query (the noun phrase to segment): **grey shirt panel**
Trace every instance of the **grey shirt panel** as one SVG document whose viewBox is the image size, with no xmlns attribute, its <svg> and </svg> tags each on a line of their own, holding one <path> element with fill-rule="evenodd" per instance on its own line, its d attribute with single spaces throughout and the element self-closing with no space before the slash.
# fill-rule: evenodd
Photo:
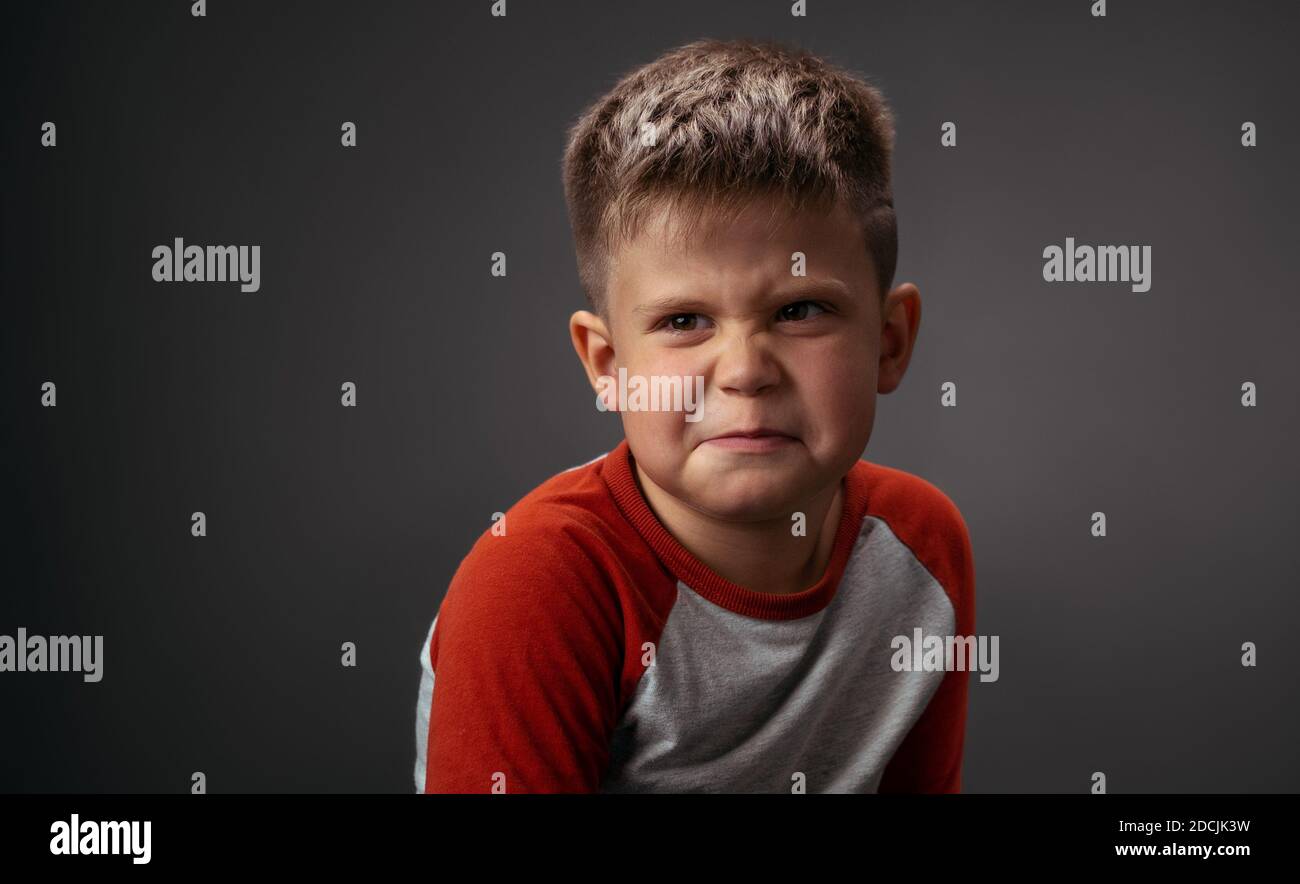
<svg viewBox="0 0 1300 884">
<path fill-rule="evenodd" d="M 808 792 L 876 792 L 887 763 L 923 712 L 945 675 L 943 671 L 893 671 L 894 636 L 912 637 L 914 629 L 945 636 L 955 633 L 955 612 L 945 590 L 880 518 L 867 515 L 836 591 L 828 606 L 805 618 L 772 621 L 738 614 L 709 601 L 681 581 L 650 665 L 642 676 L 616 728 L 612 742 L 611 760 L 601 792 L 790 792 L 798 780 Z"/>
</svg>

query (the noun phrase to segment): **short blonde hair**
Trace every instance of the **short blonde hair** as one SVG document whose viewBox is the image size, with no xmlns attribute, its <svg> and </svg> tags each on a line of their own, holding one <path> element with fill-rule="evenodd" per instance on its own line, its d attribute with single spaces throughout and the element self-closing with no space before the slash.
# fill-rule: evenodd
<svg viewBox="0 0 1300 884">
<path fill-rule="evenodd" d="M 859 76 L 832 65 L 807 52 L 769 41 L 708 39 L 681 46 L 624 76 L 610 91 L 587 108 L 570 130 L 563 158 L 565 195 L 574 236 L 580 280 L 590 305 L 604 316 L 609 259 L 620 242 L 633 238 L 653 211 L 670 205 L 683 220 L 678 232 L 688 238 L 703 216 L 732 218 L 754 197 L 777 195 L 793 210 L 814 207 L 826 211 L 841 201 L 861 223 L 867 249 L 874 260 L 881 297 L 891 288 L 897 259 L 897 232 L 890 178 L 895 120 L 881 92 Z M 653 144 L 642 143 L 648 126 L 653 128 Z"/>
</svg>

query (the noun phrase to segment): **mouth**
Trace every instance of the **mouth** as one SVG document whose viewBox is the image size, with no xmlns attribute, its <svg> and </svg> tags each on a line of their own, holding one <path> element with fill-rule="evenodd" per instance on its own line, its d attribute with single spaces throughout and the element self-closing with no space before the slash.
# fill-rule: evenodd
<svg viewBox="0 0 1300 884">
<path fill-rule="evenodd" d="M 740 430 L 723 433 L 705 440 L 702 444 L 733 451 L 752 453 L 766 453 L 780 450 L 797 442 L 797 438 L 778 430 L 767 428 L 755 428 L 750 430 Z"/>
</svg>

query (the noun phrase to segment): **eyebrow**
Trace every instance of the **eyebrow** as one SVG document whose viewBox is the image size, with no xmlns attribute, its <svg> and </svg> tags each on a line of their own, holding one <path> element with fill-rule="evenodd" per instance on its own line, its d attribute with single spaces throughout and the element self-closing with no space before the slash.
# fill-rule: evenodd
<svg viewBox="0 0 1300 884">
<path fill-rule="evenodd" d="M 771 292 L 768 296 L 773 303 L 778 302 L 831 294 L 848 297 L 851 289 L 843 282 L 835 278 L 817 278 L 795 277 L 796 281 L 785 287 Z M 633 313 L 639 315 L 656 315 L 698 312 L 709 307 L 708 301 L 687 295 L 668 295 L 651 300 L 633 309 Z"/>
<path fill-rule="evenodd" d="M 783 298 L 808 297 L 819 294 L 833 294 L 845 297 L 851 296 L 850 286 L 837 278 L 829 277 L 823 278 L 793 277 L 794 281 L 788 287 L 781 289 L 777 297 Z"/>
</svg>

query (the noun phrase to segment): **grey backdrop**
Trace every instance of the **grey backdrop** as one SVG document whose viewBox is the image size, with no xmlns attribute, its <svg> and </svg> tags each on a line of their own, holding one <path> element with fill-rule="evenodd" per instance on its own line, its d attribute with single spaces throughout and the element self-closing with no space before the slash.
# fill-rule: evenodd
<svg viewBox="0 0 1300 884">
<path fill-rule="evenodd" d="M 77 674 L 0 673 L 0 791 L 188 792 L 191 771 L 206 772 L 209 791 L 410 792 L 419 648 L 454 568 L 490 519 L 545 478 L 606 451 L 622 439 L 616 416 L 598 413 L 566 334 L 567 315 L 582 305 L 558 171 L 566 126 L 623 72 L 682 42 L 711 35 L 783 38 L 875 78 L 897 113 L 898 281 L 915 281 L 925 303 L 917 353 L 902 389 L 883 399 L 865 458 L 920 474 L 946 492 L 964 513 L 976 552 L 978 633 L 1001 636 L 1001 680 L 972 683 L 963 786 L 968 792 L 1082 792 L 1099 769 L 1112 792 L 1297 791 L 1296 576 L 1297 296 L 1292 265 L 1297 226 L 1295 6 L 1279 3 L 1110 2 L 1106 18 L 1092 18 L 1088 0 L 969 3 L 810 1 L 807 19 L 791 18 L 788 2 L 509 2 L 506 19 L 491 18 L 488 1 L 391 4 L 210 0 L 205 19 L 176 2 L 41 4 L 7 11 L 3 35 L 3 207 L 0 440 L 4 469 L 0 632 L 104 634 L 104 681 L 86 685 Z M 191 243 L 261 244 L 263 287 L 153 283 L 151 249 L 179 235 Z M 1151 244 L 1153 287 L 1043 283 L 1041 249 L 1069 236 L 1084 244 Z M 489 276 L 489 255 L 507 252 L 509 277 Z M 189 514 L 207 512 L 208 537 L 191 538 Z M 1106 511 L 1110 536 L 1091 537 L 1089 515 Z M 939 407 L 943 382 L 958 383 L 959 407 Z M 340 666 L 341 642 L 358 643 L 358 668 Z M 356 381 L 359 407 L 341 408 L 339 386 Z M 1240 146 L 1242 121 L 1258 124 L 1259 147 Z M 1240 666 L 1242 642 L 1258 643 L 1259 667 Z M 342 121 L 358 123 L 358 147 L 340 146 Z M 958 147 L 939 146 L 940 125 L 958 123 Z M 43 381 L 58 383 L 58 407 L 40 407 Z M 1244 380 L 1259 385 L 1258 407 L 1239 404 Z M 39 145 L 44 120 L 58 123 L 57 147 Z"/>
</svg>

